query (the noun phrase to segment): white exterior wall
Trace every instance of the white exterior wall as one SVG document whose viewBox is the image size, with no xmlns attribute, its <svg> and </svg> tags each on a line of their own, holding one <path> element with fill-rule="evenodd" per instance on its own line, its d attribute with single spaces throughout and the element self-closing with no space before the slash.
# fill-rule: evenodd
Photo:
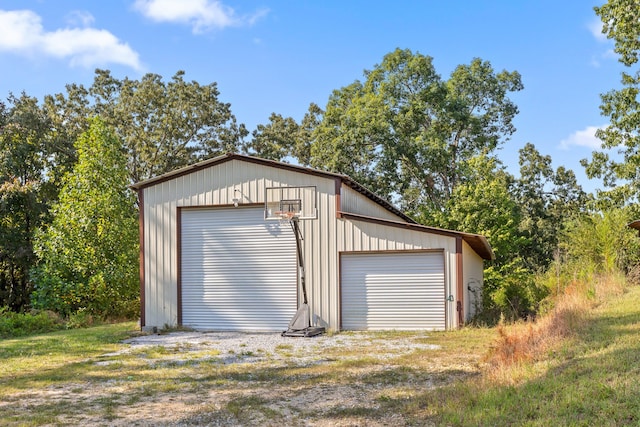
<svg viewBox="0 0 640 427">
<path fill-rule="evenodd" d="M 175 326 L 178 322 L 178 247 L 180 243 L 178 233 L 178 209 L 182 207 L 201 206 L 232 206 L 234 197 L 240 197 L 239 204 L 259 205 L 264 203 L 264 187 L 313 185 L 317 187 L 318 220 L 301 221 L 307 287 L 312 317 L 316 324 L 336 330 L 340 328 L 340 253 L 358 251 L 394 251 L 422 249 L 444 249 L 446 294 L 457 300 L 456 237 L 350 219 L 338 219 L 336 211 L 336 179 L 242 160 L 233 159 L 211 165 L 143 188 L 144 250 L 145 328 Z M 341 211 L 402 222 L 402 219 L 343 184 L 341 188 Z M 475 278 L 482 278 L 482 259 L 464 242 L 464 286 Z M 446 302 L 447 328 L 457 327 L 455 302 Z"/>
<path fill-rule="evenodd" d="M 364 196 L 346 185 L 343 185 L 341 189 L 341 200 L 340 202 L 342 211 L 366 216 L 396 221 L 405 221 L 404 219 L 394 214 L 372 200 Z"/>
</svg>

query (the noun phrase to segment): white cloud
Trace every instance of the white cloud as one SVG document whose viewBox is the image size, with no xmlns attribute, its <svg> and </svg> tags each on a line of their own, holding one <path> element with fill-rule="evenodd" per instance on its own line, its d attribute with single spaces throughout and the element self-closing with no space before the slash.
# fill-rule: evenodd
<svg viewBox="0 0 640 427">
<path fill-rule="evenodd" d="M 592 149 L 600 149 L 601 147 L 602 141 L 595 136 L 596 131 L 605 127 L 605 126 L 589 126 L 583 130 L 579 130 L 573 133 L 568 137 L 560 142 L 560 149 L 567 150 L 574 146 L 591 148 Z"/>
<path fill-rule="evenodd" d="M 17 51 L 29 48 L 37 43 L 38 37 L 37 33 L 42 32 L 41 18 L 33 12 L 27 10 L 19 11 L 4 11 L 0 10 L 0 27 L 4 29 L 0 33 L 0 49 L 12 51 Z"/>
<path fill-rule="evenodd" d="M 138 53 L 121 41 L 109 31 L 92 28 L 67 28 L 48 32 L 44 30 L 40 16 L 30 10 L 10 11 L 0 10 L 0 52 L 5 51 L 32 57 L 40 55 L 61 59 L 68 59 L 72 66 L 78 65 L 88 68 L 113 63 L 125 65 L 138 70 L 142 69 Z M 81 14 L 83 24 L 88 25 L 93 21 L 91 15 Z"/>
<path fill-rule="evenodd" d="M 591 65 L 597 68 L 601 66 L 602 62 L 617 58 L 612 46 L 613 46 L 613 42 L 607 38 L 607 35 L 602 33 L 603 26 L 602 22 L 598 17 L 594 17 L 587 25 L 588 30 L 596 40 L 599 43 L 606 46 L 608 48 L 604 52 L 600 51 L 592 56 L 591 61 Z"/>
<path fill-rule="evenodd" d="M 84 11 L 77 10 L 71 12 L 67 15 L 66 20 L 70 25 L 88 27 L 94 23 L 95 19 L 91 13 Z"/>
<path fill-rule="evenodd" d="M 251 25 L 268 13 L 267 9 L 262 9 L 249 16 L 237 16 L 235 10 L 215 0 L 183 0 L 179 2 L 172 0 L 136 0 L 133 7 L 150 19 L 157 22 L 172 22 L 190 25 L 194 33 L 202 33 L 214 29 L 222 29 L 229 27 Z"/>
<path fill-rule="evenodd" d="M 602 33 L 603 25 L 600 19 L 596 17 L 586 25 L 595 39 L 601 42 L 607 42 L 608 40 L 606 34 Z"/>
</svg>

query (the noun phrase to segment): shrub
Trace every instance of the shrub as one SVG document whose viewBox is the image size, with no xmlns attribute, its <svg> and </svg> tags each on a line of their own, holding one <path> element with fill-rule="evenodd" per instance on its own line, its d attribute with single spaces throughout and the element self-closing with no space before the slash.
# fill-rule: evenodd
<svg viewBox="0 0 640 427">
<path fill-rule="evenodd" d="M 95 324 L 95 318 L 88 311 L 84 309 L 79 309 L 75 314 L 70 315 L 66 323 L 66 327 L 70 329 L 85 328 L 91 326 Z"/>
<path fill-rule="evenodd" d="M 9 338 L 53 331 L 64 328 L 64 322 L 60 317 L 51 311 L 34 311 L 26 313 L 18 313 L 10 311 L 7 307 L 0 307 L 0 338 Z"/>
</svg>

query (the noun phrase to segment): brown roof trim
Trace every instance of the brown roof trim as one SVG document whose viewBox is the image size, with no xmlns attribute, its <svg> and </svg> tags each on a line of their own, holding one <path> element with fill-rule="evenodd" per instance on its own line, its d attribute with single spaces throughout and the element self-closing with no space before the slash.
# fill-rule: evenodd
<svg viewBox="0 0 640 427">
<path fill-rule="evenodd" d="M 640 230 L 640 220 L 635 220 L 628 224 L 628 227 L 633 228 L 639 230 Z"/>
<path fill-rule="evenodd" d="M 488 241 L 484 236 L 475 234 L 443 229 L 414 223 L 408 223 L 378 218 L 345 212 L 339 212 L 343 218 L 373 223 L 417 231 L 425 232 L 453 237 L 460 237 L 469 244 L 470 247 L 481 257 L 486 260 L 494 260 L 495 256 L 491 247 Z"/>
<path fill-rule="evenodd" d="M 349 176 L 296 165 L 245 155 L 233 153 L 223 155 L 202 161 L 131 185 L 131 188 L 139 191 L 145 188 L 219 164 L 233 160 L 237 160 L 287 170 L 296 171 L 301 173 L 333 179 L 338 179 L 344 184 L 367 197 L 396 215 L 411 223 L 416 223 L 415 221 L 383 198 L 377 195 L 352 179 Z"/>
</svg>

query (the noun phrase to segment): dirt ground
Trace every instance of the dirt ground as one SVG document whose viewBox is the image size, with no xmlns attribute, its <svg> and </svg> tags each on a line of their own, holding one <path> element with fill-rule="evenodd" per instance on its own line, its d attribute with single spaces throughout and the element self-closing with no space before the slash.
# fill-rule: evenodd
<svg viewBox="0 0 640 427">
<path fill-rule="evenodd" d="M 402 409 L 425 391 L 477 374 L 479 370 L 478 356 L 473 354 L 445 355 L 439 345 L 431 343 L 427 333 L 399 334 L 346 333 L 308 338 L 288 338 L 273 334 L 175 332 L 167 334 L 141 336 L 124 341 L 118 351 L 90 360 L 91 369 L 75 381 L 65 381 L 13 397 L 0 406 L 15 405 L 35 413 L 41 408 L 56 406 L 60 408 L 52 425 L 165 426 L 210 425 L 231 426 L 257 425 L 276 426 L 336 426 L 429 425 L 428 419 L 417 420 Z"/>
</svg>

